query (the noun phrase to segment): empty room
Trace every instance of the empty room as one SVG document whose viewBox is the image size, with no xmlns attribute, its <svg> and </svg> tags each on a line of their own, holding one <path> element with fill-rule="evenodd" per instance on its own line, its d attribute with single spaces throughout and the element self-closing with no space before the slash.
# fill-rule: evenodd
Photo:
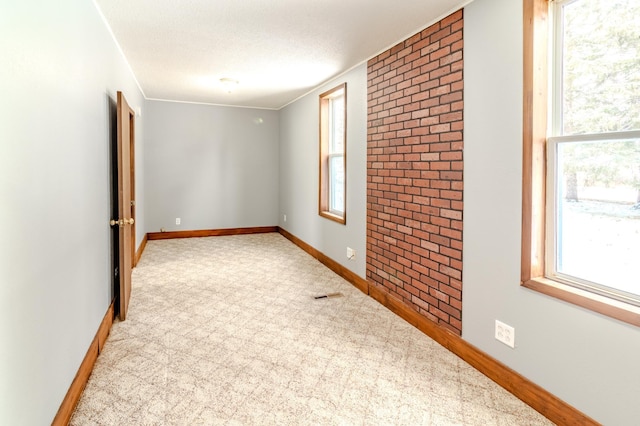
<svg viewBox="0 0 640 426">
<path fill-rule="evenodd" d="M 206 1 L 26 0 L 0 4 L 0 222 L 3 228 L 0 261 L 0 425 L 212 425 L 529 425 L 568 424 L 637 425 L 640 417 L 640 281 L 637 270 L 640 248 L 640 6 L 636 0 L 444 0 L 368 1 L 214 0 Z"/>
</svg>

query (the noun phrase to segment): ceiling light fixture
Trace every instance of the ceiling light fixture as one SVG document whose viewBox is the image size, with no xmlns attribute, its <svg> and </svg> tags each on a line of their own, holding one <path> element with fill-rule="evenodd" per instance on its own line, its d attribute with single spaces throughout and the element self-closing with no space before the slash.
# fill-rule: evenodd
<svg viewBox="0 0 640 426">
<path fill-rule="evenodd" d="M 220 81 L 224 89 L 227 93 L 232 93 L 234 89 L 235 89 L 239 82 L 237 80 L 229 78 L 221 78 Z"/>
</svg>

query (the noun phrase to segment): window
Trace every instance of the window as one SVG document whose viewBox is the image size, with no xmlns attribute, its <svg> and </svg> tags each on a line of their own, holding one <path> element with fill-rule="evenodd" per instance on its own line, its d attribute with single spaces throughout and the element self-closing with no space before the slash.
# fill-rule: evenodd
<svg viewBox="0 0 640 426">
<path fill-rule="evenodd" d="M 319 214 L 324 217 L 345 224 L 346 219 L 346 83 L 320 95 L 320 179 Z"/>
<path fill-rule="evenodd" d="M 522 282 L 525 286 L 633 324 L 640 325 L 640 278 L 633 268 L 640 256 L 640 49 L 638 42 L 640 31 L 633 21 L 640 13 L 640 3 L 635 0 L 554 0 L 524 0 L 525 11 L 524 28 L 524 124 Z"/>
</svg>

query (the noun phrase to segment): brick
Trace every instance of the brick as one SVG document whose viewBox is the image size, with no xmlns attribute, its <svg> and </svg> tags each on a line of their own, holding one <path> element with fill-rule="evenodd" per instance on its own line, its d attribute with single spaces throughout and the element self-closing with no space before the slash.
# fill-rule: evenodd
<svg viewBox="0 0 640 426">
<path fill-rule="evenodd" d="M 421 66 L 420 69 L 421 73 L 425 74 L 426 75 L 430 73 L 432 71 L 438 68 L 439 68 L 439 63 L 436 61 L 429 61 Z"/>
<path fill-rule="evenodd" d="M 432 269 L 432 270 L 429 271 L 429 276 L 439 282 L 448 283 L 449 279 L 449 277 L 444 274 L 443 274 Z M 448 295 L 445 295 L 447 299 L 448 301 Z M 438 293 L 445 294 L 438 291 Z"/>
<path fill-rule="evenodd" d="M 414 44 L 413 47 L 414 50 L 420 50 L 420 55 L 424 57 L 424 56 L 428 56 L 431 52 L 438 50 L 440 47 L 440 43 L 437 41 L 433 42 L 432 43 L 430 39 L 426 38 Z"/>
<path fill-rule="evenodd" d="M 442 133 L 440 136 L 440 140 L 445 141 L 458 141 L 462 140 L 462 133 L 460 132 L 445 132 L 447 133 Z"/>
<path fill-rule="evenodd" d="M 411 298 L 412 294 L 413 295 L 419 294 L 419 290 L 416 289 L 412 286 L 408 285 L 402 280 L 398 278 L 396 278 L 396 279 L 398 283 L 396 289 L 397 294 L 401 296 L 403 300 L 407 300 Z"/>
<path fill-rule="evenodd" d="M 463 176 L 463 31 L 462 11 L 458 11 L 367 62 L 367 252 L 366 277 L 383 291 L 390 293 L 427 318 L 459 334 L 461 329 L 461 303 Z"/>
<path fill-rule="evenodd" d="M 442 92 L 443 96 L 440 97 L 440 102 L 441 104 L 450 103 L 462 100 L 462 94 L 461 90 L 456 92 L 450 93 L 446 92 Z M 450 92 L 450 87 L 449 90 Z"/>
<path fill-rule="evenodd" d="M 427 56 L 422 56 L 417 59 L 413 60 L 411 64 L 412 65 L 412 69 L 414 68 L 421 69 L 425 64 L 429 64 L 429 57 Z"/>
<path fill-rule="evenodd" d="M 440 30 L 440 22 L 438 22 L 423 30 L 420 34 L 422 38 L 429 38 L 430 36 L 431 35 Z"/>
<path fill-rule="evenodd" d="M 440 190 L 440 196 L 443 198 L 451 200 L 461 200 L 462 198 L 462 191 L 461 191 L 442 190 L 441 192 Z"/>
<path fill-rule="evenodd" d="M 462 290 L 462 282 L 458 280 L 452 279 L 450 281 L 450 286 L 459 290 Z"/>
<path fill-rule="evenodd" d="M 440 85 L 444 85 L 449 83 L 450 81 L 445 81 L 452 76 L 450 66 L 446 66 L 440 67 L 435 69 L 429 73 L 429 80 L 433 82 L 433 87 Z M 457 79 L 455 79 L 451 81 L 457 81 Z"/>
<path fill-rule="evenodd" d="M 454 24 L 453 23 L 461 20 L 463 16 L 463 10 L 461 9 L 455 12 L 454 12 L 441 20 L 440 23 L 441 27 L 450 26 L 448 25 Z"/>
<path fill-rule="evenodd" d="M 439 99 L 436 97 L 432 98 L 429 98 L 424 100 L 420 102 L 421 108 L 426 108 L 424 109 L 430 108 L 434 106 L 439 105 L 440 103 Z"/>
<path fill-rule="evenodd" d="M 440 232 L 440 235 L 450 238 L 460 240 L 462 239 L 462 233 L 459 231 L 446 228 L 442 228 Z M 462 257 L 459 257 L 460 253 L 458 253 L 454 250 L 447 250 L 447 256 L 457 259 L 459 259 Z"/>
<path fill-rule="evenodd" d="M 445 302 L 440 301 L 438 305 L 438 308 L 444 312 L 455 318 L 460 319 L 461 315 L 461 314 L 460 310 L 455 308 L 450 305 L 450 300 L 445 303 Z"/>
<path fill-rule="evenodd" d="M 439 102 L 442 104 L 447 103 L 447 101 L 451 95 L 451 93 L 450 95 L 451 89 L 449 85 L 445 85 L 443 86 L 439 86 L 435 88 L 430 90 L 430 93 L 429 91 L 431 97 L 436 97 L 442 95 Z M 461 99 L 461 94 L 460 92 L 459 99 L 455 99 L 453 100 L 457 100 Z"/>
<path fill-rule="evenodd" d="M 445 325 L 449 323 L 450 317 L 449 315 L 435 307 L 436 306 L 430 306 L 429 312 L 436 316 L 438 318 L 443 321 L 443 325 Z"/>
<path fill-rule="evenodd" d="M 404 45 L 407 47 L 411 46 L 421 40 L 421 36 L 420 33 L 418 33 L 405 40 Z"/>
<path fill-rule="evenodd" d="M 400 58 L 402 58 L 408 55 L 412 52 L 412 47 L 405 47 L 405 48 L 401 50 L 397 53 L 397 57 Z M 452 40 L 454 41 L 458 40 L 462 38 L 462 34 L 460 33 L 456 33 L 452 35 L 459 34 L 459 36 L 456 40 Z M 406 46 L 406 44 L 403 45 Z"/>
<path fill-rule="evenodd" d="M 439 41 L 442 46 L 446 46 L 451 44 L 457 41 L 462 40 L 463 35 L 461 31 L 456 31 L 445 37 L 444 37 Z"/>
<path fill-rule="evenodd" d="M 390 56 L 396 55 L 398 52 L 402 51 L 405 47 L 404 41 L 400 43 L 398 43 L 391 48 L 390 51 Z"/>
<path fill-rule="evenodd" d="M 449 152 L 444 152 L 440 154 L 442 160 L 461 160 L 462 158 L 462 151 L 447 151 Z M 451 145 L 452 149 L 454 148 L 452 143 Z"/>
<path fill-rule="evenodd" d="M 422 300 L 422 298 L 415 296 L 413 296 L 411 300 L 412 302 L 418 306 L 419 306 L 428 311 L 430 307 L 430 306 L 426 301 Z M 430 316 L 436 319 L 435 320 L 437 320 L 437 319 L 438 318 L 433 315 Z"/>
<path fill-rule="evenodd" d="M 456 219 L 461 220 L 462 218 L 462 212 L 453 210 L 442 209 L 444 210 L 441 210 L 441 215 L 444 217 L 452 219 Z"/>
<path fill-rule="evenodd" d="M 430 54 L 430 61 L 437 61 L 441 58 L 446 56 L 450 54 L 451 50 L 452 49 L 448 46 L 444 46 L 439 49 L 435 51 Z"/>
<path fill-rule="evenodd" d="M 420 126 L 424 127 L 425 134 L 430 134 L 430 126 L 437 124 L 441 124 L 438 116 L 427 116 L 420 120 Z"/>
<path fill-rule="evenodd" d="M 451 63 L 451 72 L 460 71 L 463 69 L 463 61 L 457 61 Z"/>
<path fill-rule="evenodd" d="M 459 71 L 455 72 L 450 72 L 446 75 L 443 75 L 440 79 L 440 84 L 444 85 L 448 84 L 462 80 L 462 71 Z M 452 90 L 459 90 L 458 86 L 454 86 L 453 85 Z"/>
<path fill-rule="evenodd" d="M 450 267 L 459 271 L 462 271 L 462 261 L 453 259 L 451 259 L 450 262 Z"/>
<path fill-rule="evenodd" d="M 441 254 L 434 252 L 430 254 L 429 258 L 435 262 L 439 263 L 439 264 L 448 266 L 450 263 L 450 259 L 447 257 Z M 442 266 L 440 266 L 439 271 L 444 273 L 446 272 L 442 271 Z M 453 277 L 456 278 L 458 277 Z"/>
<path fill-rule="evenodd" d="M 458 270 L 445 265 L 440 266 L 440 272 L 453 278 L 460 280 L 461 278 L 461 271 Z"/>
<path fill-rule="evenodd" d="M 440 251 L 440 247 L 436 244 L 429 241 L 423 240 L 421 243 L 421 247 L 426 249 L 432 252 L 437 253 Z"/>
<path fill-rule="evenodd" d="M 450 27 L 444 27 L 439 31 L 438 31 L 431 35 L 431 40 L 433 41 L 437 41 L 447 36 L 451 33 L 451 31 Z"/>
<path fill-rule="evenodd" d="M 452 92 L 462 92 L 464 88 L 464 84 L 462 80 L 457 80 L 455 81 L 450 83 Z"/>
<path fill-rule="evenodd" d="M 451 31 L 453 32 L 457 31 L 462 30 L 463 26 L 463 22 L 462 19 L 451 24 Z"/>
</svg>

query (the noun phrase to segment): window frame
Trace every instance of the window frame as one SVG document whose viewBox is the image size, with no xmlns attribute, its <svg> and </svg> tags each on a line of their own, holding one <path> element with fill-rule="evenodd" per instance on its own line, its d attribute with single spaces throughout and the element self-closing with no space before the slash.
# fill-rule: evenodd
<svg viewBox="0 0 640 426">
<path fill-rule="evenodd" d="M 549 74 L 548 61 L 550 29 L 549 24 L 551 0 L 523 0 L 523 160 L 521 282 L 522 286 L 636 326 L 640 326 L 640 307 L 597 293 L 569 285 L 561 281 L 545 277 L 546 247 L 547 179 L 547 127 L 549 116 Z"/>
<path fill-rule="evenodd" d="M 347 202 L 347 84 L 345 82 L 319 95 L 319 207 L 319 215 L 326 218 L 344 225 L 346 224 Z M 331 101 L 340 96 L 343 98 L 343 152 L 332 152 L 332 142 L 331 138 L 333 134 L 332 127 L 330 109 Z M 344 211 L 339 211 L 332 208 L 331 195 L 332 197 L 332 181 L 331 160 L 337 157 L 342 157 L 344 190 Z"/>
</svg>

